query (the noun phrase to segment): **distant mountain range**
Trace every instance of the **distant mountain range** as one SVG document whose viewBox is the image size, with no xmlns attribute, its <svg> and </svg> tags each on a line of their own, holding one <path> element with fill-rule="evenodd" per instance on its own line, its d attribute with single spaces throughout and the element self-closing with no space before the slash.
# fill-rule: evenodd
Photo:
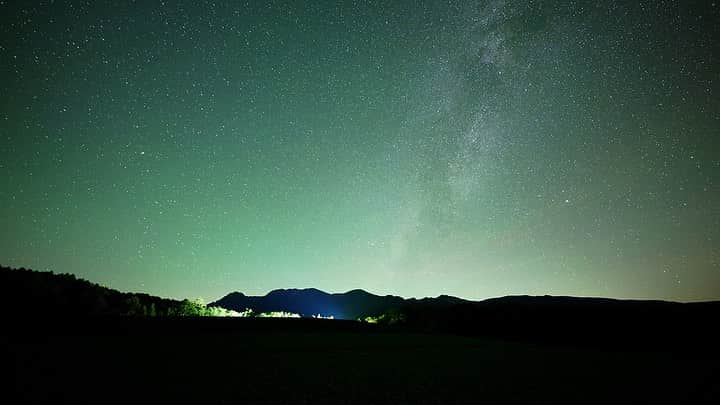
<svg viewBox="0 0 720 405">
<path fill-rule="evenodd" d="M 360 290 L 332 294 L 311 288 L 274 290 L 264 296 L 247 296 L 236 291 L 209 305 L 236 311 L 251 309 L 256 312 L 282 311 L 296 313 L 306 317 L 315 315 L 332 316 L 338 319 L 357 319 L 387 325 L 397 325 L 416 330 L 452 333 L 475 336 L 493 336 L 498 338 L 571 343 L 590 343 L 604 346 L 631 342 L 637 347 L 650 347 L 659 348 L 672 343 L 701 344 L 707 347 L 720 340 L 720 336 L 711 325 L 711 320 L 720 317 L 720 301 L 685 303 L 651 300 L 628 300 L 558 296 L 509 296 L 477 301 L 471 301 L 444 295 L 435 298 L 407 299 L 396 296 L 379 296 Z"/>
<path fill-rule="evenodd" d="M 380 296 L 358 289 L 352 290 L 345 293 L 329 293 L 313 288 L 306 289 L 282 289 L 274 290 L 263 296 L 248 296 L 238 292 L 232 292 L 219 300 L 209 304 L 210 307 L 220 307 L 240 312 L 249 309 L 258 312 L 282 311 L 296 313 L 306 317 L 319 315 L 325 317 L 332 317 L 336 319 L 360 319 L 371 316 L 379 316 L 392 309 L 414 304 L 430 304 L 441 307 L 467 302 L 471 302 L 458 298 L 444 295 L 436 298 L 425 298 L 418 300 L 414 298 L 407 299 L 393 295 Z"/>
<path fill-rule="evenodd" d="M 350 320 L 361 320 L 391 327 L 400 327 L 418 331 L 577 344 L 581 342 L 600 345 L 632 344 L 636 347 L 652 347 L 656 349 L 682 345 L 717 350 L 720 334 L 714 324 L 720 317 L 720 301 L 685 303 L 659 301 L 547 296 L 511 296 L 475 301 L 444 295 L 433 298 L 409 299 L 391 295 L 379 296 L 360 290 L 331 294 L 314 288 L 274 290 L 264 296 L 247 296 L 239 292 L 234 292 L 207 306 L 186 300 L 170 300 L 145 294 L 123 293 L 65 274 L 0 267 L 0 303 L 6 311 L 5 318 L 28 319 L 62 322 L 72 318 L 84 320 L 77 325 L 85 324 L 88 318 L 154 318 L 252 316 L 238 313 L 250 309 L 256 314 L 280 311 L 299 314 L 305 317 L 319 316 Z M 252 324 L 228 320 L 229 330 Z M 327 324 L 307 319 L 314 325 Z"/>
</svg>

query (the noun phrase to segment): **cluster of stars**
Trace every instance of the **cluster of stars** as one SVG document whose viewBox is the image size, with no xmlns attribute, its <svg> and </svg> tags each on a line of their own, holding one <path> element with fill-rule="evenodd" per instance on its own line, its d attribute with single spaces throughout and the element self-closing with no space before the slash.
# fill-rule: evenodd
<svg viewBox="0 0 720 405">
<path fill-rule="evenodd" d="M 178 297 L 203 295 L 210 301 L 234 289 L 257 295 L 282 287 L 316 287 L 335 292 L 355 288 L 408 296 L 448 294 L 477 299 L 507 294 L 565 294 L 689 300 L 718 298 L 720 217 L 717 181 L 720 177 L 718 69 L 711 57 L 719 40 L 717 6 L 664 2 L 458 2 L 390 4 L 366 1 L 335 3 L 198 1 L 180 5 L 172 2 L 0 2 L 0 95 L 0 207 L 4 224 L 0 237 L 0 261 L 5 265 L 69 272 L 121 289 Z"/>
</svg>

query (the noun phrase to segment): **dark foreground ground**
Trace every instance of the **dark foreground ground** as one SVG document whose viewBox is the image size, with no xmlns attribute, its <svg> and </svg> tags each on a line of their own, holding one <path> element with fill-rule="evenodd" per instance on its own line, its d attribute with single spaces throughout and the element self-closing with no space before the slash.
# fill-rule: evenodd
<svg viewBox="0 0 720 405">
<path fill-rule="evenodd" d="M 720 368 L 717 353 L 689 347 L 644 350 L 640 347 L 571 346 L 389 330 L 353 322 L 313 320 L 243 319 L 106 319 L 97 321 L 13 323 L 0 336 L 6 368 L 12 372 L 2 396 L 18 398 L 5 403 L 163 403 L 236 404 L 259 403 L 353 404 L 556 403 L 655 403 L 720 404 Z"/>
</svg>

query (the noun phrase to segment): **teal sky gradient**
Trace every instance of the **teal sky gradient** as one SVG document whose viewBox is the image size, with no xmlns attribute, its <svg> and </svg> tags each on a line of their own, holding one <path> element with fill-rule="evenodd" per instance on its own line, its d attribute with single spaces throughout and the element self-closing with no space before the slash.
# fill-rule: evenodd
<svg viewBox="0 0 720 405">
<path fill-rule="evenodd" d="M 0 262 L 6 265 L 69 273 L 122 290 L 214 300 L 233 290 L 259 295 L 276 288 L 313 287 L 337 293 L 360 287 L 374 293 L 413 296 L 448 294 L 473 299 L 513 294 L 542 294 L 664 299 L 687 301 L 720 299 L 720 48 L 720 10 L 712 2 L 627 2 L 475 1 L 341 2 L 117 1 L 0 2 Z"/>
</svg>

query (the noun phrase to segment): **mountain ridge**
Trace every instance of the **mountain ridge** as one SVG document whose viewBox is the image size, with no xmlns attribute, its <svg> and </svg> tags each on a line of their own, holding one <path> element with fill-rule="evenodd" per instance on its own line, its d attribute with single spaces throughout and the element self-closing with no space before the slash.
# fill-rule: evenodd
<svg viewBox="0 0 720 405">
<path fill-rule="evenodd" d="M 433 298 L 405 298 L 394 296 L 380 296 L 358 289 L 332 294 L 316 289 L 293 289 L 277 290 L 262 296 L 247 296 L 240 292 L 234 292 L 207 306 L 187 300 L 180 301 L 160 298 L 144 294 L 123 293 L 65 274 L 0 267 L 0 301 L 4 308 L 13 308 L 5 317 L 18 320 L 31 319 L 56 320 L 55 325 L 67 323 L 69 319 L 86 320 L 68 324 L 82 325 L 90 318 L 118 321 L 119 317 L 160 318 L 213 316 L 218 317 L 239 316 L 227 309 L 242 312 L 249 308 L 258 313 L 282 311 L 296 313 L 308 318 L 318 315 L 348 320 L 359 320 L 410 330 L 565 344 L 591 344 L 599 346 L 617 345 L 621 347 L 652 347 L 656 349 L 672 346 L 701 347 L 709 351 L 717 351 L 720 337 L 713 321 L 720 316 L 720 301 L 683 303 L 655 300 L 624 300 L 611 298 L 559 296 L 508 296 L 474 301 L 443 295 Z M 231 328 L 243 328 L 241 324 L 229 319 L 224 324 Z"/>
<path fill-rule="evenodd" d="M 436 310 L 446 311 L 450 308 L 470 308 L 474 311 L 496 310 L 500 308 L 516 311 L 524 311 L 529 308 L 558 309 L 566 308 L 571 305 L 591 311 L 599 309 L 610 310 L 617 308 L 654 308 L 658 307 L 673 308 L 679 305 L 693 305 L 693 303 L 680 303 L 672 301 L 656 300 L 620 299 L 616 298 L 539 295 L 513 295 L 477 300 L 470 300 L 445 294 L 434 297 L 408 298 L 392 295 L 377 295 L 361 289 L 353 289 L 343 293 L 329 293 L 316 288 L 291 288 L 273 290 L 261 296 L 246 295 L 236 290 L 207 305 L 237 311 L 252 310 L 256 312 L 270 312 L 279 311 L 295 313 L 306 317 L 318 315 L 329 316 L 340 319 L 361 319 L 385 314 L 390 310 L 411 309 L 416 307 L 431 311 Z"/>
<path fill-rule="evenodd" d="M 263 295 L 248 295 L 240 291 L 232 291 L 214 302 L 219 301 L 229 295 L 235 295 L 235 294 L 247 297 L 265 297 L 279 293 L 284 292 L 294 293 L 299 292 L 314 292 L 329 295 L 335 295 L 364 294 L 379 297 L 388 297 L 401 298 L 405 300 L 416 300 L 445 298 L 456 299 L 471 302 L 479 302 L 484 300 L 471 300 L 447 294 L 441 294 L 436 296 L 414 297 L 407 297 L 391 294 L 376 294 L 360 288 L 351 289 L 344 292 L 328 292 L 324 290 L 313 287 L 307 287 L 303 288 L 278 288 L 269 291 Z M 516 295 L 520 297 L 524 295 Z"/>
<path fill-rule="evenodd" d="M 307 317 L 320 315 L 340 319 L 357 319 L 372 315 L 379 315 L 394 307 L 402 305 L 407 299 L 393 295 L 380 296 L 361 289 L 353 289 L 343 293 L 329 293 L 316 288 L 292 288 L 288 289 L 275 289 L 262 296 L 250 296 L 238 291 L 234 291 L 211 303 L 207 306 L 229 309 L 238 308 L 240 312 L 250 309 L 256 312 L 291 312 Z"/>
</svg>

